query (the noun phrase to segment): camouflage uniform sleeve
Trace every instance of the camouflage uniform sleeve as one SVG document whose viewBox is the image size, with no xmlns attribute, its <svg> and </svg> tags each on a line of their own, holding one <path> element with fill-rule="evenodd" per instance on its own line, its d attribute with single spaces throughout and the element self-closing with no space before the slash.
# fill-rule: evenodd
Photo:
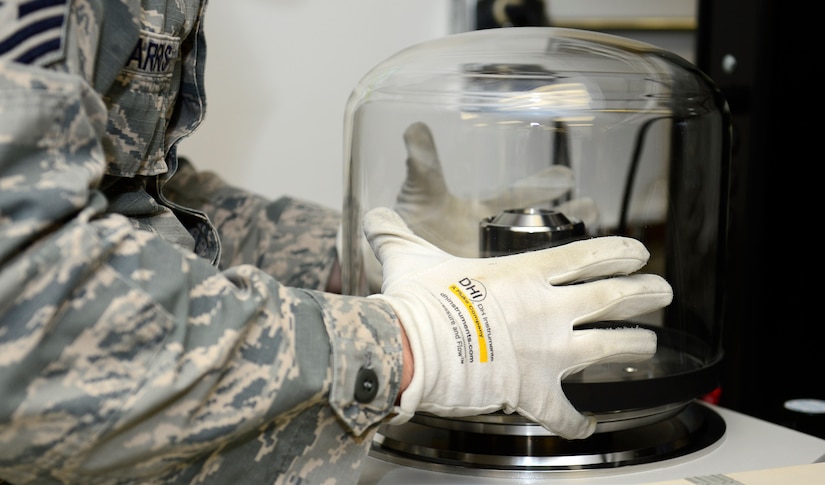
<svg viewBox="0 0 825 485">
<path fill-rule="evenodd" d="M 320 293 L 287 287 L 251 264 L 222 270 L 150 232 L 138 230 L 122 215 L 105 213 L 106 200 L 96 189 L 106 165 L 100 142 L 106 119 L 105 106 L 83 81 L 70 75 L 0 62 L 0 389 L 0 477 L 17 485 L 33 483 L 145 484 L 194 483 L 320 483 L 353 483 L 377 423 L 392 409 L 400 380 L 401 354 L 398 323 L 388 307 L 370 299 Z M 366 398 L 356 392 L 364 371 L 374 376 L 375 391 Z"/>
<path fill-rule="evenodd" d="M 220 266 L 226 268 L 241 264 L 254 264 L 288 286 L 323 290 L 336 260 L 335 242 L 341 222 L 340 212 L 315 204 L 289 197 L 282 197 L 274 201 L 232 186 L 212 172 L 198 172 L 190 162 L 179 158 L 179 166 L 174 176 L 164 187 L 164 194 L 172 202 L 204 212 L 215 226 L 220 236 L 222 248 Z"/>
</svg>

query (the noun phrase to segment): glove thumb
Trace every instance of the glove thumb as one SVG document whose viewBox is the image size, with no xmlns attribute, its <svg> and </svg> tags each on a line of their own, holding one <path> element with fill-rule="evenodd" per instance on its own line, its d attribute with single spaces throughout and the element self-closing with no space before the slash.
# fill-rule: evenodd
<svg viewBox="0 0 825 485">
<path fill-rule="evenodd" d="M 422 269 L 428 269 L 453 257 L 427 241 L 415 235 L 395 210 L 383 207 L 379 207 L 369 211 L 364 217 L 363 224 L 364 233 L 376 257 L 382 266 L 383 278 L 382 290 L 393 283 L 393 277 L 398 278 L 417 273 Z"/>
</svg>

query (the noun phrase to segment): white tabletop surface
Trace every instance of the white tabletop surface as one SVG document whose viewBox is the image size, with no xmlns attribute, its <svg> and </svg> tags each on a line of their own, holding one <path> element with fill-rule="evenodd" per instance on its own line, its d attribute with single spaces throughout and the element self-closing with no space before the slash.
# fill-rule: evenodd
<svg viewBox="0 0 825 485">
<path fill-rule="evenodd" d="M 717 406 L 708 405 L 723 417 L 726 427 L 725 434 L 714 444 L 700 451 L 681 457 L 648 464 L 627 466 L 605 470 L 590 470 L 582 472 L 561 472 L 531 473 L 527 476 L 490 477 L 438 472 L 391 463 L 369 456 L 358 485 L 514 485 L 518 484 L 547 485 L 579 484 L 584 485 L 640 484 L 661 481 L 787 467 L 825 461 L 825 440 Z"/>
</svg>

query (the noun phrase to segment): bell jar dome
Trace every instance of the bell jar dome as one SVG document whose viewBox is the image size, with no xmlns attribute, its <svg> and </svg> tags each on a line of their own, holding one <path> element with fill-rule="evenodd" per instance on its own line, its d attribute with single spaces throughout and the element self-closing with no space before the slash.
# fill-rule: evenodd
<svg viewBox="0 0 825 485">
<path fill-rule="evenodd" d="M 407 48 L 374 67 L 358 82 L 347 103 L 345 117 L 345 196 L 341 262 L 345 293 L 363 295 L 380 291 L 380 270 L 361 232 L 362 215 L 376 206 L 394 207 L 415 233 L 446 251 L 462 257 L 492 257 L 587 237 L 619 234 L 641 239 L 652 255 L 644 271 L 663 275 L 674 288 L 674 302 L 664 310 L 626 322 L 603 322 L 603 326 L 640 325 L 657 331 L 659 347 L 653 360 L 635 365 L 594 365 L 564 379 L 562 388 L 578 410 L 598 415 L 605 431 L 616 421 L 631 426 L 678 414 L 692 400 L 716 389 L 721 360 L 722 270 L 724 263 L 731 122 L 725 98 L 709 78 L 682 57 L 652 45 L 604 33 L 552 27 L 520 27 L 475 31 L 443 37 Z"/>
</svg>

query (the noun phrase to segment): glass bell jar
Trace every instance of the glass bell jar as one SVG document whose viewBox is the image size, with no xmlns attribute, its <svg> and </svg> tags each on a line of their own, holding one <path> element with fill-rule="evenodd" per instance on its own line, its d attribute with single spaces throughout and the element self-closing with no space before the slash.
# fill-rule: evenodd
<svg viewBox="0 0 825 485">
<path fill-rule="evenodd" d="M 597 434 L 644 427 L 682 415 L 690 403 L 717 388 L 721 362 L 722 288 L 731 125 L 727 104 L 714 83 L 689 61 L 652 45 L 604 33 L 552 27 L 522 27 L 483 30 L 451 35 L 412 46 L 378 64 L 361 79 L 350 96 L 345 113 L 345 193 L 341 248 L 344 293 L 364 295 L 380 291 L 380 268 L 360 231 L 364 213 L 379 206 L 395 208 L 415 233 L 449 253 L 467 257 L 491 257 L 565 243 L 580 238 L 620 234 L 640 239 L 650 251 L 650 262 L 641 271 L 663 275 L 674 288 L 674 302 L 664 310 L 622 322 L 601 322 L 597 326 L 639 325 L 653 329 L 658 334 L 658 350 L 652 360 L 632 365 L 594 365 L 564 379 L 562 388 L 578 410 L 598 416 Z M 468 422 L 474 433 L 487 426 L 512 426 L 505 434 L 542 434 L 517 417 L 497 414 L 449 420 L 433 425 L 434 416 L 416 416 L 409 423 L 455 429 Z M 378 434 L 401 442 L 402 426 Z"/>
</svg>

